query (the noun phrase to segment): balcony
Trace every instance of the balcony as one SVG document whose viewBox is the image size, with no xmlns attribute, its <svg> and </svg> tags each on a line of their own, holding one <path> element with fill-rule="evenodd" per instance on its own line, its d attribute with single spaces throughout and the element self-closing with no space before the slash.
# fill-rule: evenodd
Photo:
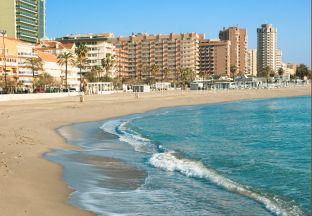
<svg viewBox="0 0 312 216">
<path fill-rule="evenodd" d="M 37 7 L 33 7 L 26 5 L 21 4 L 17 4 L 16 7 L 18 9 L 24 10 L 31 13 L 37 14 Z"/>
<path fill-rule="evenodd" d="M 30 27 L 23 25 L 19 25 L 18 27 L 17 25 L 17 30 L 23 30 L 35 33 L 37 33 L 37 29 L 32 27 Z"/>
<path fill-rule="evenodd" d="M 16 13 L 17 15 L 32 19 L 33 20 L 37 20 L 37 16 L 34 15 L 26 12 L 21 11 L 17 11 Z"/>
<path fill-rule="evenodd" d="M 27 41 L 25 42 L 36 43 L 37 42 L 37 38 L 31 37 L 32 36 L 22 35 L 18 35 L 17 39 Z"/>
<path fill-rule="evenodd" d="M 35 7 L 37 7 L 37 5 L 35 1 L 29 0 L 19 0 L 19 2 L 29 5 Z"/>
<path fill-rule="evenodd" d="M 36 21 L 32 21 L 22 18 L 18 18 L 16 19 L 17 23 L 17 24 L 22 23 L 36 27 L 37 26 L 37 22 Z"/>
</svg>

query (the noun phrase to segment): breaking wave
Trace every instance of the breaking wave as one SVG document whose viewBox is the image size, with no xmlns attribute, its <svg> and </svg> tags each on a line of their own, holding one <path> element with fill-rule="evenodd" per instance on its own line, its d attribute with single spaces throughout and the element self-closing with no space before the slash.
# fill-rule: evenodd
<svg viewBox="0 0 312 216">
<path fill-rule="evenodd" d="M 308 215 L 300 209 L 295 203 L 289 202 L 282 199 L 277 196 L 268 194 L 263 192 L 259 192 L 248 186 L 236 182 L 220 174 L 216 171 L 204 165 L 202 162 L 184 158 L 178 157 L 176 153 L 165 149 L 161 146 L 157 146 L 148 139 L 144 137 L 135 131 L 126 127 L 132 119 L 126 121 L 120 119 L 118 120 L 112 120 L 105 123 L 101 128 L 105 131 L 119 136 L 119 140 L 129 144 L 138 152 L 150 153 L 152 155 L 149 160 L 149 164 L 156 168 L 170 172 L 178 172 L 188 177 L 205 179 L 218 186 L 231 192 L 239 194 L 249 198 L 263 205 L 267 210 L 276 215 L 291 216 L 295 216 Z"/>
<path fill-rule="evenodd" d="M 167 152 L 163 153 L 157 153 L 152 156 L 149 161 L 150 164 L 155 167 L 163 170 L 172 172 L 174 171 L 179 172 L 188 177 L 192 177 L 205 179 L 227 190 L 238 194 L 243 195 L 256 201 L 264 205 L 266 209 L 273 213 L 277 215 L 306 215 L 299 207 L 288 202 L 282 200 L 276 196 L 272 196 L 255 191 L 249 187 L 240 184 L 225 177 L 218 173 L 214 170 L 206 167 L 205 165 L 198 161 L 195 161 L 183 158 L 179 159 L 174 152 Z"/>
</svg>

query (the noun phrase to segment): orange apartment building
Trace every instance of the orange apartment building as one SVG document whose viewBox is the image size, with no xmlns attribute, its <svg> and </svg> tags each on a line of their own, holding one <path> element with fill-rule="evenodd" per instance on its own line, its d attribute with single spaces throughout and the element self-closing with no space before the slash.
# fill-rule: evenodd
<svg viewBox="0 0 312 216">
<path fill-rule="evenodd" d="M 247 49 L 247 33 L 246 29 L 235 27 L 230 27 L 226 29 L 224 27 L 223 30 L 219 32 L 219 39 L 222 40 L 228 40 L 231 42 L 230 49 L 230 65 L 234 65 L 238 68 L 237 73 L 242 72 L 240 73 L 245 73 L 246 69 Z"/>
<path fill-rule="evenodd" d="M 114 48 L 115 60 L 116 76 L 120 78 L 124 78 L 128 77 L 128 54 L 126 50 L 119 48 Z"/>
<path fill-rule="evenodd" d="M 17 57 L 18 59 L 17 43 L 16 39 L 12 38 L 5 37 L 4 40 L 4 45 L 3 43 L 3 39 L 1 36 L 0 41 L 0 76 L 5 77 L 5 70 L 6 68 L 6 72 L 7 80 L 13 79 L 17 79 L 18 75 L 18 62 Z"/>
<path fill-rule="evenodd" d="M 218 39 L 205 39 L 207 40 L 202 40 L 199 45 L 200 59 L 200 71 L 202 75 L 202 76 L 206 76 L 214 74 L 217 75 L 230 75 L 230 52 L 231 42 L 227 40 L 226 41 L 222 41 Z"/>
<path fill-rule="evenodd" d="M 204 39 L 204 34 L 190 33 L 186 33 L 180 34 L 172 33 L 168 35 L 159 34 L 155 35 L 140 33 L 125 37 L 120 37 L 112 38 L 111 40 L 118 49 L 125 50 L 128 56 L 128 66 L 127 70 L 129 78 L 146 78 L 150 72 L 152 66 L 156 65 L 157 71 L 155 79 L 159 81 L 163 79 L 163 75 L 166 71 L 168 81 L 173 81 L 176 77 L 179 70 L 183 68 L 189 68 L 198 74 L 199 70 L 199 41 Z"/>
</svg>

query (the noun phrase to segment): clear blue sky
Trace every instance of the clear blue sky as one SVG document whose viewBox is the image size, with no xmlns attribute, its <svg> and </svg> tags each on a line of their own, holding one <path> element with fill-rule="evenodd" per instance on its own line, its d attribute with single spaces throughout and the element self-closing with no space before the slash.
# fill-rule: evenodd
<svg viewBox="0 0 312 216">
<path fill-rule="evenodd" d="M 88 33 L 111 32 L 118 36 L 121 35 L 126 36 L 134 32 L 160 33 L 164 34 L 172 32 L 182 33 L 185 32 L 192 32 L 205 33 L 206 38 L 217 38 L 219 30 L 225 27 L 237 25 L 248 30 L 248 44 L 249 48 L 256 48 L 256 28 L 263 23 L 272 23 L 278 30 L 277 41 L 278 39 L 278 46 L 283 50 L 283 62 L 289 62 L 304 63 L 310 65 L 311 55 L 311 27 L 310 0 L 117 0 L 47 0 L 47 36 L 51 38 L 62 36 L 66 34 L 77 33 Z"/>
</svg>

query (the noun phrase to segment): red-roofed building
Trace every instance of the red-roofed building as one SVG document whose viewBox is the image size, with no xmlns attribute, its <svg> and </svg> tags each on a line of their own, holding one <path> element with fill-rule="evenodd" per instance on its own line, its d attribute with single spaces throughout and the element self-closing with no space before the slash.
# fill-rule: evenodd
<svg viewBox="0 0 312 216">
<path fill-rule="evenodd" d="M 74 43 L 68 42 L 62 43 L 57 41 L 49 40 L 42 40 L 41 43 L 36 46 L 36 50 L 46 53 L 49 53 L 57 56 L 57 55 L 61 54 L 65 52 L 70 52 L 74 53 L 76 47 Z"/>
</svg>

